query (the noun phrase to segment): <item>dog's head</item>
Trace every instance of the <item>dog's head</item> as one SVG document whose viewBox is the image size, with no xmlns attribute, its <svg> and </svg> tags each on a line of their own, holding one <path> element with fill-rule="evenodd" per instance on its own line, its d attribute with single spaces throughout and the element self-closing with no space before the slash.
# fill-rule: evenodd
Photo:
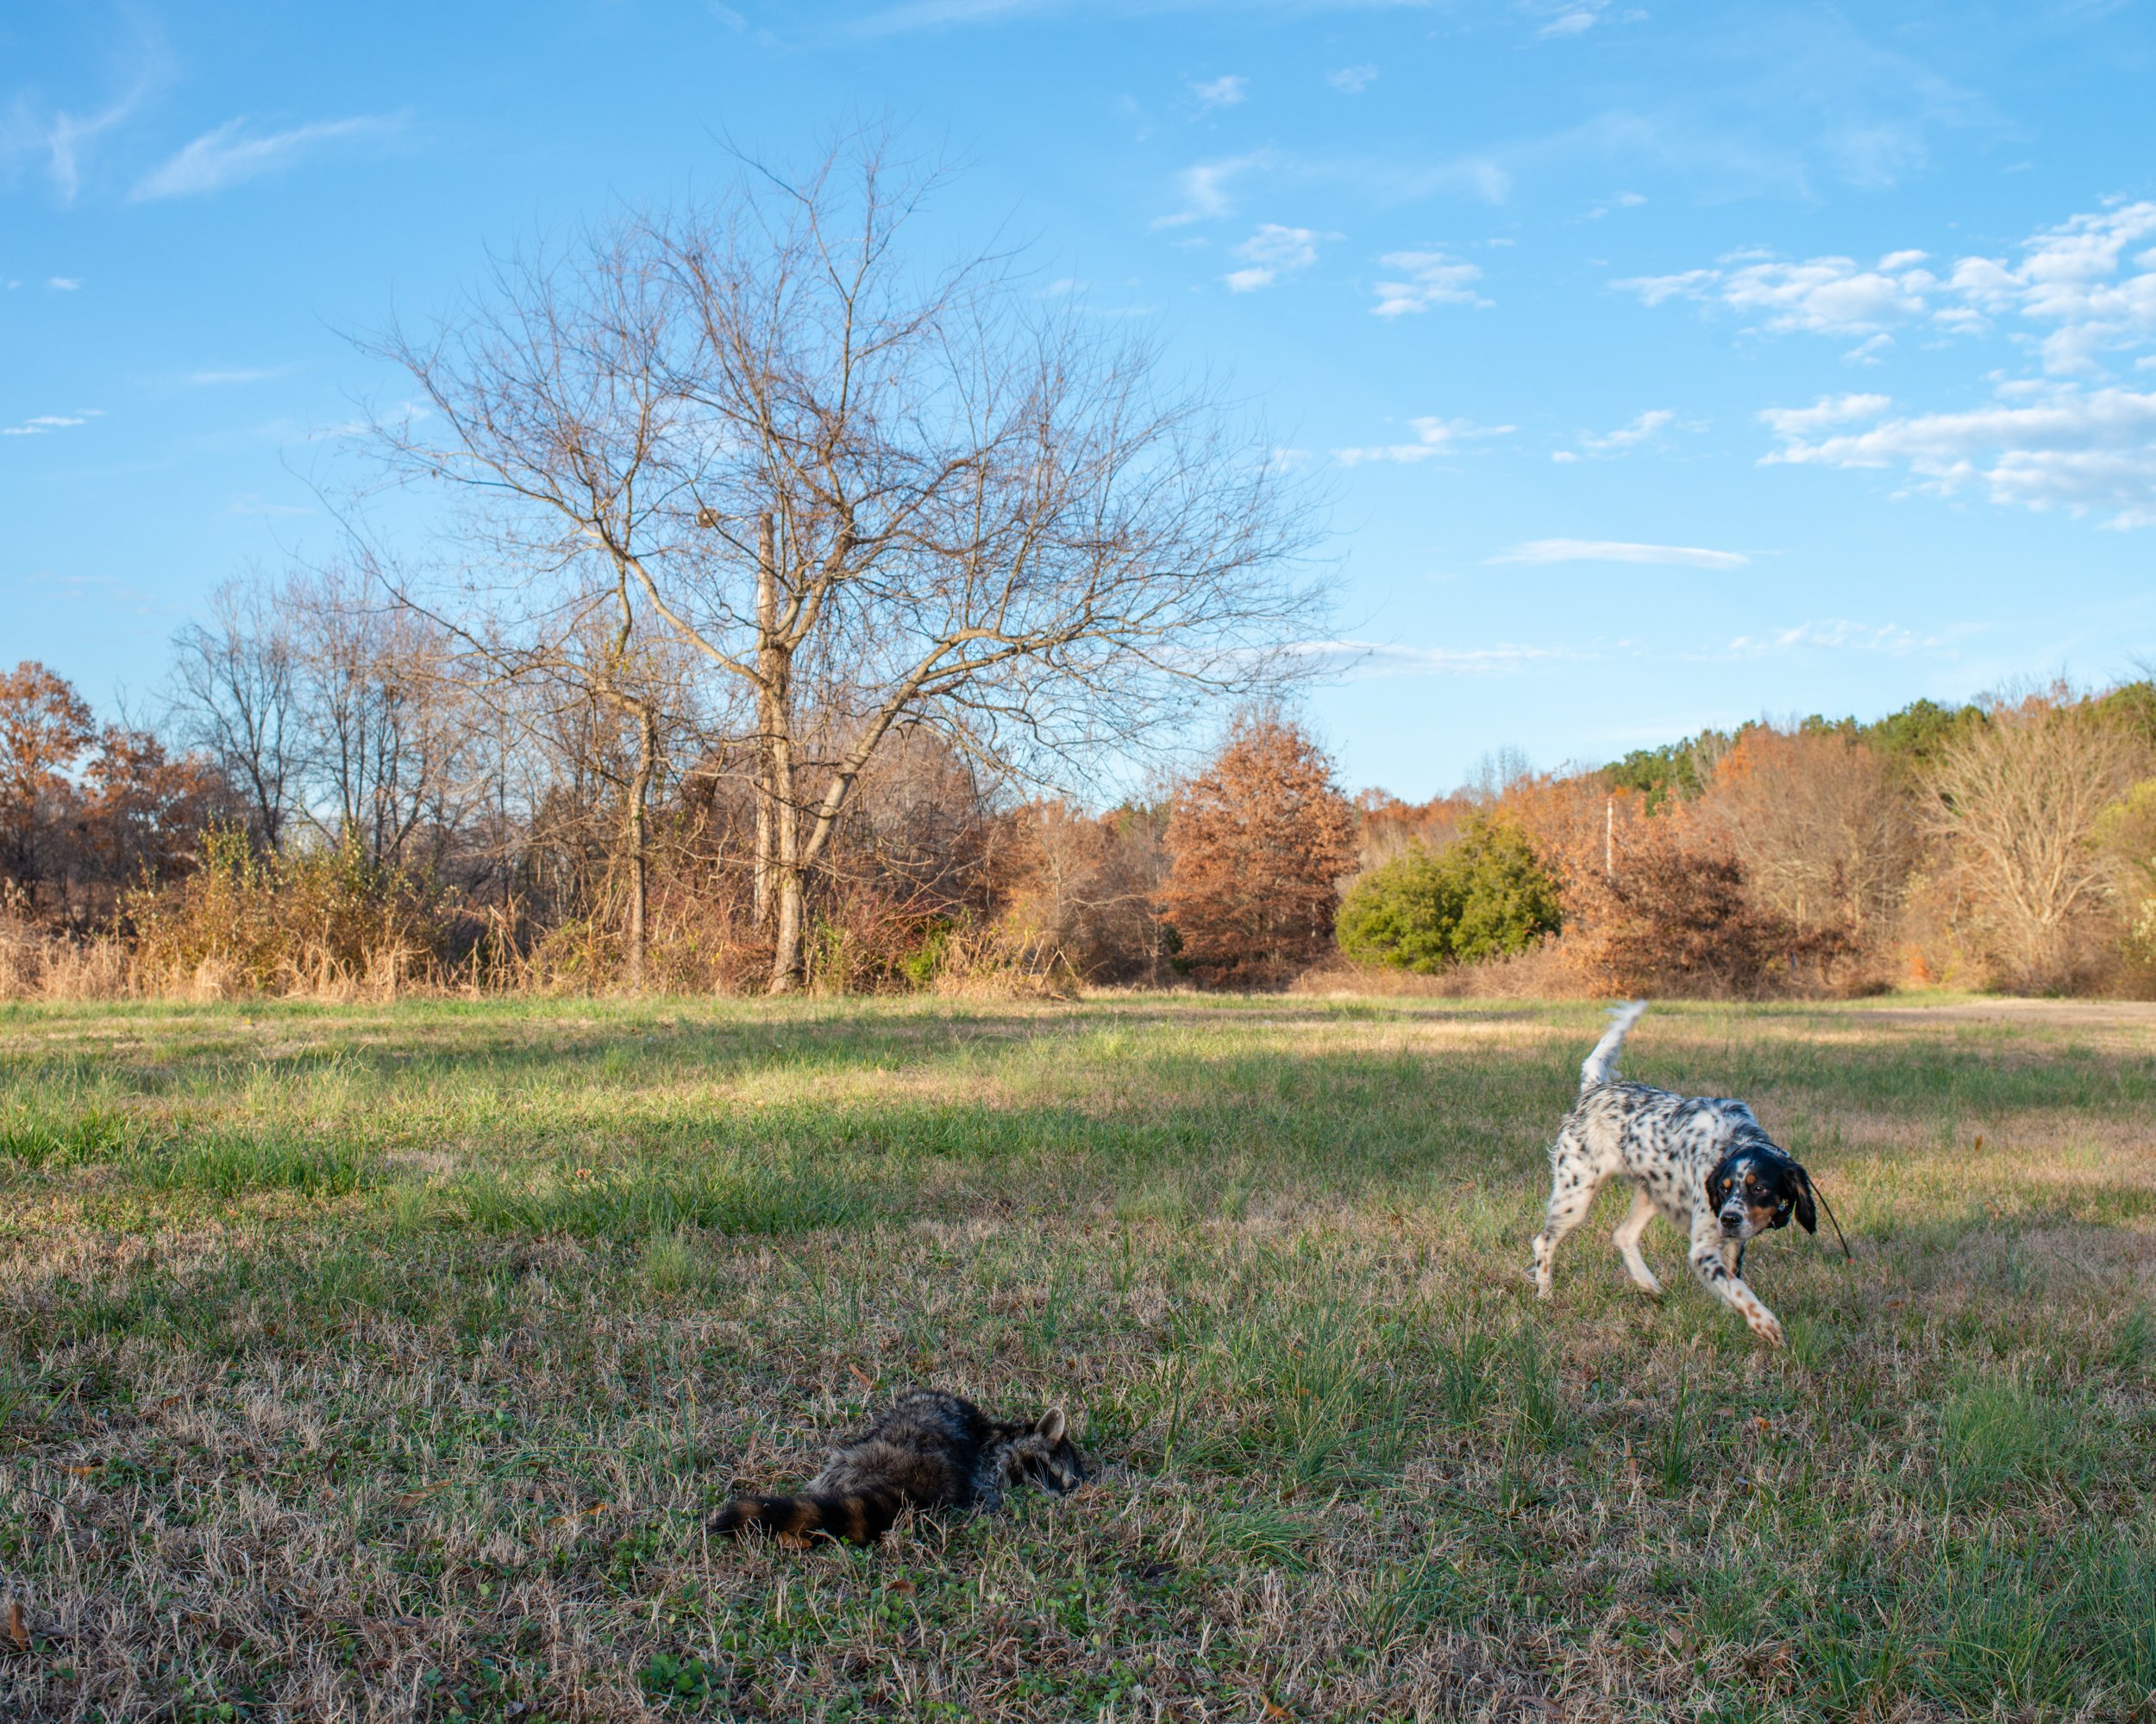
<svg viewBox="0 0 2156 1724">
<path fill-rule="evenodd" d="M 1816 1213 L 1810 1177 L 1798 1163 L 1762 1135 L 1748 1135 L 1732 1147 L 1708 1175 L 1705 1186 L 1724 1239 L 1739 1241 L 1786 1226 L 1792 1215 L 1808 1232 L 1816 1232 Z"/>
</svg>

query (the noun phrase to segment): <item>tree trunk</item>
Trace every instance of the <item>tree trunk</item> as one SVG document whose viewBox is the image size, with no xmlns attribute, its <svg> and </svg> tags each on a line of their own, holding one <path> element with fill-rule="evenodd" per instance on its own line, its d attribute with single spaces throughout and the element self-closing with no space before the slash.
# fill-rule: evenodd
<svg viewBox="0 0 2156 1724">
<path fill-rule="evenodd" d="M 759 931 L 771 926 L 774 906 L 774 849 L 776 837 L 774 804 L 773 743 L 777 729 L 774 682 L 777 668 L 773 645 L 777 605 L 776 557 L 773 516 L 768 511 L 759 520 L 756 606 L 757 649 L 759 683 L 756 693 L 757 727 L 755 803 L 754 921 Z"/>
<path fill-rule="evenodd" d="M 784 726 L 773 733 L 770 749 L 771 775 L 775 818 L 773 869 L 776 917 L 773 963 L 767 992 L 775 995 L 798 991 L 803 984 L 804 869 L 801 860 L 790 734 Z"/>
<path fill-rule="evenodd" d="M 648 705 L 638 708 L 639 744 L 636 768 L 629 798 L 630 887 L 627 955 L 630 987 L 637 993 L 644 990 L 647 978 L 649 870 L 648 797 L 656 763 L 656 718 Z"/>
<path fill-rule="evenodd" d="M 774 917 L 774 954 L 767 992 L 774 996 L 798 991 L 804 984 L 804 865 L 801 847 L 791 729 L 791 644 L 781 637 L 777 625 L 778 577 L 773 517 L 768 511 L 760 520 L 757 606 L 757 693 L 762 764 L 759 777 L 757 820 L 757 893 L 759 921 Z"/>
</svg>

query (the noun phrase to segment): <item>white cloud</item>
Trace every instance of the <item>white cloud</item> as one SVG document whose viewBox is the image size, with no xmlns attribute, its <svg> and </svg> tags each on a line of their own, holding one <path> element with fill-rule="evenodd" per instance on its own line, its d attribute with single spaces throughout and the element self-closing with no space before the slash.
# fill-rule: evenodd
<svg viewBox="0 0 2156 1724">
<path fill-rule="evenodd" d="M 1759 263 L 1729 273 L 1720 284 L 1723 300 L 1738 311 L 1764 313 L 1768 328 L 1779 331 L 1868 333 L 1884 325 L 1921 316 L 1926 309 L 1925 294 L 1937 284 L 1931 273 L 1911 266 L 1898 272 L 1861 268 L 1846 257 L 1825 257 L 1799 264 Z"/>
<path fill-rule="evenodd" d="M 1345 467 L 1379 462 L 1415 464 L 1451 452 L 1461 442 L 1510 435 L 1514 426 L 1477 427 L 1465 418 L 1448 421 L 1434 417 L 1421 417 L 1409 422 L 1416 436 L 1413 442 L 1334 449 L 1333 457 Z"/>
<path fill-rule="evenodd" d="M 1247 99 L 1247 78 L 1239 75 L 1226 75 L 1207 82 L 1192 84 L 1189 87 L 1201 106 L 1207 109 L 1236 105 Z"/>
<path fill-rule="evenodd" d="M 2097 356 L 2106 350 L 2137 347 L 2156 337 L 2156 247 L 2132 257 L 2133 269 L 2121 275 L 2128 248 L 2156 236 L 2156 202 L 2143 201 L 2095 214 L 2078 215 L 2022 242 L 2021 262 L 2011 266 L 1991 259 L 1964 258 L 1952 271 L 1952 285 L 1966 303 L 1965 311 L 1996 317 L 2015 312 L 2032 323 L 2053 326 L 2041 345 L 2046 368 L 2059 374 L 2094 371 Z"/>
<path fill-rule="evenodd" d="M 1583 435 L 1579 440 L 1581 448 L 1590 455 L 1617 455 L 1651 441 L 1676 422 L 1676 413 L 1670 410 L 1651 410 L 1643 412 L 1625 426 L 1603 435 Z"/>
<path fill-rule="evenodd" d="M 46 172 L 60 201 L 71 204 L 79 194 L 88 147 L 102 135 L 121 125 L 131 116 L 151 88 L 154 75 L 146 72 L 131 91 L 97 114 L 85 116 L 57 110 L 41 116 L 27 97 L 19 98 L 4 123 L 0 123 L 0 160 L 20 152 L 45 157 Z"/>
<path fill-rule="evenodd" d="M 1877 267 L 1865 268 L 1846 257 L 1819 257 L 1800 263 L 1777 261 L 1750 262 L 1735 268 L 1695 269 L 1671 275 L 1635 278 L 1615 282 L 1613 286 L 1637 293 L 1645 305 L 1655 306 L 1673 297 L 1719 301 L 1740 312 L 1761 316 L 1766 328 L 1778 332 L 1865 333 L 1924 314 L 1927 295 L 1939 285 L 1936 276 L 1914 265 L 1921 254 L 1902 252 L 1890 254 Z"/>
<path fill-rule="evenodd" d="M 78 427 L 96 417 L 103 417 L 102 410 L 85 409 L 69 415 L 51 414 L 36 416 L 13 426 L 0 427 L 0 436 L 33 436 L 47 435 L 56 429 Z"/>
<path fill-rule="evenodd" d="M 48 279 L 46 285 L 49 290 L 71 292 L 79 289 L 81 283 L 80 279 L 55 276 Z"/>
<path fill-rule="evenodd" d="M 1373 65 L 1363 64 L 1338 69 L 1328 74 L 1327 82 L 1334 89 L 1348 95 L 1360 94 L 1379 78 L 1379 69 Z"/>
<path fill-rule="evenodd" d="M 1580 34 L 1592 28 L 1598 19 L 1597 12 L 1586 7 L 1577 7 L 1561 14 L 1544 25 L 1537 34 L 1544 37 L 1557 37 Z"/>
<path fill-rule="evenodd" d="M 1393 252 L 1381 256 L 1380 264 L 1402 273 L 1404 279 L 1381 280 L 1376 285 L 1376 302 L 1372 308 L 1373 315 L 1388 317 L 1422 312 L 1440 304 L 1489 305 L 1490 302 L 1476 292 L 1472 285 L 1482 278 L 1480 267 L 1458 260 L 1438 250 Z"/>
<path fill-rule="evenodd" d="M 231 516 L 285 518 L 308 516 L 315 511 L 304 506 L 277 504 L 266 501 L 258 492 L 235 494 L 228 507 L 227 513 Z"/>
<path fill-rule="evenodd" d="M 1317 242 L 1322 236 L 1314 230 L 1264 223 L 1236 249 L 1236 255 L 1244 260 L 1246 266 L 1231 273 L 1223 278 L 1232 292 L 1246 292 L 1271 285 L 1280 274 L 1296 272 L 1313 265 L 1318 259 Z"/>
<path fill-rule="evenodd" d="M 1155 230 L 1225 216 L 1232 209 L 1229 193 L 1232 182 L 1250 170 L 1269 165 L 1272 159 L 1269 152 L 1261 151 L 1194 165 L 1177 174 L 1177 184 L 1185 206 L 1181 210 L 1156 218 L 1150 225 Z"/>
<path fill-rule="evenodd" d="M 1808 622 L 1758 636 L 1739 636 L 1729 642 L 1729 652 L 1752 658 L 1770 652 L 1802 649 L 1878 652 L 1898 656 L 1915 649 L 1943 645 L 1940 636 L 1920 636 L 1897 624 L 1869 625 L 1842 618 L 1819 622 Z"/>
<path fill-rule="evenodd" d="M 1675 297 L 1723 304 L 1772 331 L 1864 335 L 1871 338 L 1847 355 L 1858 362 L 1871 362 L 1885 345 L 1876 337 L 1921 318 L 1948 335 L 1980 335 L 2005 318 L 2030 331 L 2045 370 L 2056 376 L 2096 373 L 2106 353 L 2132 351 L 2156 341 L 2156 201 L 2143 201 L 2075 216 L 2022 241 L 2017 260 L 1971 255 L 1935 271 L 1922 251 L 1904 248 L 1888 253 L 1868 268 L 1843 255 L 1793 262 L 1754 255 L 1724 258 L 1720 266 L 1613 283 L 1654 306 Z"/>
<path fill-rule="evenodd" d="M 1881 394 L 1846 394 L 1821 398 L 1810 407 L 1796 409 L 1768 408 L 1759 417 L 1777 435 L 1787 438 L 1803 438 L 1828 426 L 1882 417 L 1892 405 L 1890 398 Z"/>
<path fill-rule="evenodd" d="M 1970 411 L 1886 418 L 1886 397 L 1848 397 L 1810 409 L 1769 410 L 1760 417 L 1782 443 L 1764 462 L 1904 471 L 1918 488 L 1949 495 L 1980 485 L 1993 502 L 2035 509 L 2104 513 L 2112 527 L 2156 526 L 2156 394 L 2054 384 L 2028 405 L 2009 402 Z M 1875 421 L 1865 429 L 1826 432 L 1831 425 L 1864 419 Z"/>
<path fill-rule="evenodd" d="M 1708 549 L 1635 542 L 1555 538 L 1525 542 L 1487 560 L 1491 564 L 1548 565 L 1576 562 L 1641 564 L 1732 570 L 1746 567 L 1751 560 L 1743 554 Z"/>
<path fill-rule="evenodd" d="M 1393 643 L 1340 639 L 1305 643 L 1292 650 L 1311 658 L 1332 661 L 1339 669 L 1352 669 L 1369 675 L 1428 674 L 1490 674 L 1519 670 L 1540 662 L 1581 658 L 1586 655 L 1567 649 L 1508 643 L 1482 649 L 1422 648 Z"/>
<path fill-rule="evenodd" d="M 199 370 L 189 374 L 186 380 L 190 385 L 198 386 L 216 386 L 246 384 L 270 379 L 284 374 L 290 367 L 241 368 Z"/>
<path fill-rule="evenodd" d="M 1652 308 L 1674 297 L 1702 298 L 1700 289 L 1720 278 L 1720 271 L 1696 269 L 1674 274 L 1625 279 L 1611 283 L 1614 289 L 1635 292 L 1645 304 Z"/>
<path fill-rule="evenodd" d="M 235 119 L 199 137 L 140 181 L 129 196 L 135 201 L 206 194 L 288 166 L 329 147 L 390 140 L 404 131 L 406 121 L 397 116 L 362 116 L 338 121 L 315 122 L 259 138 L 243 136 L 246 119 Z"/>
</svg>

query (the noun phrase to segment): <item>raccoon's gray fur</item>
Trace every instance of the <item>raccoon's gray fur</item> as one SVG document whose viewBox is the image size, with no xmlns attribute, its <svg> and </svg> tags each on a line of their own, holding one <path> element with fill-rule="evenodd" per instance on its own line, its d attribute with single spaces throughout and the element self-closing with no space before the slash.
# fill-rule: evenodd
<svg viewBox="0 0 2156 1724">
<path fill-rule="evenodd" d="M 805 1491 L 795 1495 L 749 1495 L 729 1501 L 711 1523 L 711 1531 L 727 1536 L 759 1529 L 793 1541 L 818 1535 L 873 1544 L 906 1508 L 998 1509 L 1006 1487 L 1029 1479 L 1061 1495 L 1076 1488 L 1085 1476 L 1085 1458 L 1069 1436 L 1064 1414 L 1054 1408 L 1031 1422 L 998 1420 L 956 1394 L 917 1388 L 902 1395 L 864 1431 L 842 1443 Z"/>
</svg>

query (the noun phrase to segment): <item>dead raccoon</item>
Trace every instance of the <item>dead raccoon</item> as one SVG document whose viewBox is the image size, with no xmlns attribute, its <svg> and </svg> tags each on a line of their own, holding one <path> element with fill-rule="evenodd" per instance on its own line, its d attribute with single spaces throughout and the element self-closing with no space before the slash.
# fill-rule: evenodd
<svg viewBox="0 0 2156 1724">
<path fill-rule="evenodd" d="M 874 1543 L 906 1508 L 999 1509 L 1006 1487 L 1028 1479 L 1060 1495 L 1073 1490 L 1085 1478 L 1085 1458 L 1068 1434 L 1066 1416 L 1057 1408 L 1031 1422 L 998 1420 L 959 1395 L 931 1389 L 912 1389 L 899 1396 L 868 1429 L 842 1443 L 805 1491 L 795 1495 L 747 1495 L 730 1501 L 711 1524 L 713 1533 L 734 1536 L 760 1529 L 798 1543 L 818 1534 L 862 1544 Z"/>
</svg>

